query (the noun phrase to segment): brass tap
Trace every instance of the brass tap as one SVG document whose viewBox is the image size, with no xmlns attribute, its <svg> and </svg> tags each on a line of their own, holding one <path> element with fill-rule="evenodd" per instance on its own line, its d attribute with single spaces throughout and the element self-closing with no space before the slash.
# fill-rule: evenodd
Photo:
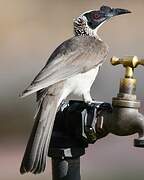
<svg viewBox="0 0 144 180">
<path fill-rule="evenodd" d="M 125 76 L 124 78 L 120 80 L 120 85 L 119 94 L 118 92 L 117 97 L 114 97 L 112 101 L 113 106 L 121 106 L 126 107 L 139 108 L 140 106 L 140 102 L 136 100 L 136 94 L 135 96 L 136 88 L 136 79 L 134 77 L 134 69 L 139 65 L 144 65 L 144 59 L 138 59 L 138 57 L 136 56 L 130 56 L 122 58 L 118 58 L 114 56 L 114 57 L 111 58 L 111 64 L 113 65 L 117 65 L 122 64 L 125 69 Z"/>
<path fill-rule="evenodd" d="M 136 93 L 136 79 L 134 79 L 134 69 L 139 65 L 144 65 L 144 61 L 143 59 L 139 59 L 135 56 L 131 57 L 119 58 L 113 57 L 111 60 L 111 64 L 114 65 L 122 64 L 126 70 L 124 78 L 120 80 L 120 87 L 119 92 L 117 95 L 117 97 L 113 97 L 112 100 L 112 111 L 106 111 L 102 110 L 99 114 L 97 121 L 98 122 L 103 122 L 102 125 L 101 130 L 99 131 L 96 125 L 96 135 L 97 139 L 99 139 L 106 136 L 106 135 L 110 133 L 121 136 L 126 136 L 138 133 L 139 137 L 136 139 L 134 139 L 134 146 L 139 147 L 143 147 L 144 149 L 144 115 L 139 112 L 140 103 L 141 102 L 137 101 L 135 91 Z"/>
</svg>

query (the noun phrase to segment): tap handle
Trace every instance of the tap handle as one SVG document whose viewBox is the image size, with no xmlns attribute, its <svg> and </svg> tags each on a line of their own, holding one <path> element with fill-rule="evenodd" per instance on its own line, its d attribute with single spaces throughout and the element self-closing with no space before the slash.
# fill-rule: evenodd
<svg viewBox="0 0 144 180">
<path fill-rule="evenodd" d="M 111 58 L 111 64 L 113 65 L 117 65 L 121 64 L 126 68 L 125 77 L 126 78 L 133 78 L 134 68 L 135 68 L 139 65 L 144 65 L 144 59 L 138 59 L 138 57 L 136 56 L 129 56 L 122 58 L 118 58 L 114 56 Z"/>
<path fill-rule="evenodd" d="M 139 65 L 144 65 L 144 59 L 138 59 L 138 57 L 136 56 L 129 56 L 122 58 L 118 58 L 114 56 L 111 58 L 111 64 L 114 65 L 122 64 L 124 67 L 128 67 L 135 68 Z"/>
</svg>

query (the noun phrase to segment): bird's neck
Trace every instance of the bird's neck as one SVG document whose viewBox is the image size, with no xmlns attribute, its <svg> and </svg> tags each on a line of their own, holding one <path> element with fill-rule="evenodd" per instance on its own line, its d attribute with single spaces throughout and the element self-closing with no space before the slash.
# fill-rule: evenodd
<svg viewBox="0 0 144 180">
<path fill-rule="evenodd" d="M 74 32 L 75 36 L 86 36 L 95 37 L 96 39 L 100 39 L 101 40 L 97 33 L 98 28 L 94 29 L 94 30 L 90 28 L 87 26 L 74 24 Z"/>
</svg>

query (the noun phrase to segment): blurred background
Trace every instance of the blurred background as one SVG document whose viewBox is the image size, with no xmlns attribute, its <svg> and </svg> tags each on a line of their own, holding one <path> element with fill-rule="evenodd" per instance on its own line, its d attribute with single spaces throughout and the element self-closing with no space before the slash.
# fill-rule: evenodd
<svg viewBox="0 0 144 180">
<path fill-rule="evenodd" d="M 121 66 L 114 67 L 110 65 L 109 60 L 114 55 L 121 57 L 128 55 L 136 55 L 139 57 L 144 57 L 143 47 L 144 47 L 144 0 L 109 0 L 105 1 L 101 0 L 59 0 L 0 0 L 0 173 L 0 180 L 39 180 L 51 180 L 51 170 L 50 159 L 48 162 L 48 166 L 45 172 L 39 176 L 35 176 L 30 174 L 24 175 L 20 175 L 19 168 L 27 141 L 33 124 L 33 116 L 36 108 L 35 95 L 33 95 L 23 99 L 19 99 L 18 95 L 26 88 L 43 66 L 52 52 L 60 43 L 73 35 L 73 19 L 81 13 L 90 9 L 97 9 L 102 5 L 106 5 L 114 7 L 125 8 L 130 10 L 134 13 L 128 15 L 116 17 L 105 23 L 99 31 L 100 36 L 110 47 L 109 55 L 98 76 L 92 89 L 92 95 L 95 99 L 107 102 L 111 102 L 111 98 L 117 94 L 119 85 L 119 80 L 123 75 L 124 71 Z M 123 179 L 140 180 L 144 179 L 144 149 L 141 149 L 133 147 L 133 140 L 137 135 L 126 137 L 121 137 L 110 135 L 88 147 L 86 155 L 81 158 L 81 172 L 83 180 L 118 180 Z M 137 95 L 142 103 L 141 111 L 144 111 L 144 88 L 143 83 L 144 71 L 143 67 L 138 67 L 135 73 L 137 80 Z"/>
</svg>

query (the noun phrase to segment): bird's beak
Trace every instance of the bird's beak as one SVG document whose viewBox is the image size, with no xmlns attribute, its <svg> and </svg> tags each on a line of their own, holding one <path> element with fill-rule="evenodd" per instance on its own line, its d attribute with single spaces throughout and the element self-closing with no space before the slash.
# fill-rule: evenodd
<svg viewBox="0 0 144 180">
<path fill-rule="evenodd" d="M 100 13 L 103 14 L 106 19 L 108 19 L 112 17 L 125 14 L 130 13 L 132 12 L 126 9 L 116 8 L 112 8 L 108 6 L 102 6 L 100 9 Z"/>
<path fill-rule="evenodd" d="M 108 15 L 108 16 L 112 16 L 111 17 L 125 14 L 130 13 L 132 12 L 126 9 L 114 8 L 113 7 L 111 11 Z"/>
</svg>

